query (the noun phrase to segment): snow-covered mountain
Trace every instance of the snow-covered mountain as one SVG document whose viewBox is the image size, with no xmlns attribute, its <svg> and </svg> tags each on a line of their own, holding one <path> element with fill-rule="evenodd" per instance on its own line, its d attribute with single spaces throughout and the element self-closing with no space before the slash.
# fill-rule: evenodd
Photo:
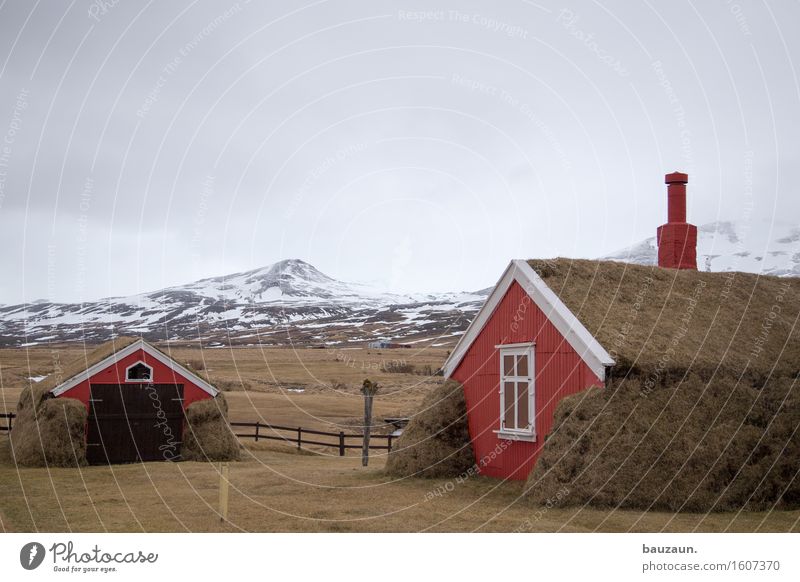
<svg viewBox="0 0 800 582">
<path fill-rule="evenodd" d="M 800 276 L 800 225 L 778 222 L 736 221 L 720 221 L 698 226 L 697 262 L 698 270 L 716 272 L 737 271 L 779 276 Z M 655 235 L 627 248 L 601 258 L 639 264 L 652 265 L 657 263 L 657 249 Z"/>
<path fill-rule="evenodd" d="M 28 304 L 0 306 L 0 345 L 17 345 L 70 340 L 102 341 L 120 334 L 139 334 L 149 339 L 200 340 L 209 345 L 246 344 L 250 343 L 334 345 L 350 342 L 389 338 L 406 342 L 435 338 L 438 343 L 448 345 L 463 331 L 488 294 L 488 289 L 472 293 L 392 294 L 369 286 L 335 280 L 302 260 L 285 260 L 263 268 L 231 275 L 200 280 L 189 284 L 133 296 L 108 298 L 86 304 L 67 304 L 39 301 Z"/>
<path fill-rule="evenodd" d="M 68 304 L 40 301 L 16 305 L 0 305 L 0 345 L 9 346 L 78 340 L 96 342 L 126 333 L 142 335 L 152 340 L 202 341 L 204 345 L 259 344 L 337 345 L 383 339 L 410 343 L 429 340 L 438 345 L 451 345 L 464 330 L 492 289 L 459 293 L 407 294 L 389 293 L 367 285 L 337 281 L 302 260 L 286 260 L 256 270 L 208 279 L 135 296 L 107 298 L 85 304 Z M 698 227 L 698 269 L 710 271 L 740 271 L 783 276 L 800 276 L 800 227 L 796 224 L 719 221 Z M 603 258 L 640 264 L 655 264 L 657 255 L 655 236 Z"/>
</svg>

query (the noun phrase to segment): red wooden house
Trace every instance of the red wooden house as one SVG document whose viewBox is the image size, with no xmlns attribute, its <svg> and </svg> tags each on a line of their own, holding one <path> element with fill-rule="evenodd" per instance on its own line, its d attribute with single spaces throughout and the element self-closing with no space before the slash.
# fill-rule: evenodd
<svg viewBox="0 0 800 582">
<path fill-rule="evenodd" d="M 141 339 L 123 337 L 104 344 L 88 354 L 79 366 L 62 373 L 57 372 L 43 382 L 51 396 L 77 399 L 85 405 L 88 413 L 86 432 L 88 462 L 100 464 L 172 459 L 179 455 L 184 426 L 184 410 L 195 401 L 213 398 L 219 391 L 202 378 L 177 363 L 168 355 Z"/>
<path fill-rule="evenodd" d="M 525 479 L 532 469 L 552 427 L 555 408 L 561 398 L 594 386 L 603 387 L 609 370 L 615 363 L 611 356 L 568 307 L 548 286 L 526 261 L 516 260 L 510 263 L 485 303 L 444 365 L 444 376 L 461 382 L 465 392 L 470 436 L 477 462 L 483 474 L 502 478 Z M 668 222 L 657 230 L 659 267 L 696 270 L 696 226 L 686 223 L 686 174 L 675 172 L 664 176 L 668 189 Z"/>
<path fill-rule="evenodd" d="M 485 303 L 444 365 L 444 375 L 461 383 L 464 388 L 468 413 L 469 432 L 476 459 L 486 476 L 525 480 L 535 463 L 547 435 L 551 430 L 555 408 L 561 398 L 593 386 L 604 386 L 607 368 L 614 364 L 612 358 L 536 273 L 526 261 L 516 260 L 510 263 Z"/>
</svg>

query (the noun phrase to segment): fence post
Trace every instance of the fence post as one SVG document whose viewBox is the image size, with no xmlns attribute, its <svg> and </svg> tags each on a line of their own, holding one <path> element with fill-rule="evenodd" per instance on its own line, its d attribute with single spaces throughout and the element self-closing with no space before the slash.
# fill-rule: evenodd
<svg viewBox="0 0 800 582">
<path fill-rule="evenodd" d="M 260 423 L 257 421 L 255 425 L 255 442 L 258 442 L 259 438 L 259 431 Z"/>
<path fill-rule="evenodd" d="M 388 444 L 387 449 L 387 454 L 391 452 L 392 448 L 392 434 L 388 435 L 387 444 Z"/>
<path fill-rule="evenodd" d="M 345 436 L 343 431 L 340 431 L 339 436 L 339 456 L 345 456 Z"/>
<path fill-rule="evenodd" d="M 302 438 L 302 428 L 298 426 L 297 431 L 297 448 L 299 449 L 301 448 Z"/>
</svg>

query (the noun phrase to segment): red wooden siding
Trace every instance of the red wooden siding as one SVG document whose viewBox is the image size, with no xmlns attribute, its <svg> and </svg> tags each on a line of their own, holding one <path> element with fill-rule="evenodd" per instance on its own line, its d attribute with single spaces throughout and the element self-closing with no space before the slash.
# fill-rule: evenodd
<svg viewBox="0 0 800 582">
<path fill-rule="evenodd" d="M 477 462 L 485 475 L 502 478 L 525 479 L 533 467 L 543 444 L 545 435 L 551 432 L 555 408 L 560 398 L 592 386 L 601 386 L 602 382 L 592 371 L 517 282 L 513 282 L 483 329 L 470 347 L 452 375 L 464 387 L 468 413 L 469 431 Z M 512 441 L 500 438 L 492 431 L 499 430 L 500 408 L 500 359 L 496 344 L 534 342 L 535 374 L 535 416 L 536 442 Z"/>
<path fill-rule="evenodd" d="M 185 408 L 195 401 L 210 398 L 210 394 L 194 384 L 187 378 L 171 369 L 140 349 L 132 354 L 107 367 L 59 396 L 81 400 L 89 411 L 89 387 L 90 383 L 103 384 L 127 384 L 125 373 L 127 367 L 139 361 L 143 361 L 154 370 L 150 382 L 154 384 L 184 384 L 184 400 L 183 404 Z M 136 386 L 142 383 L 131 383 Z"/>
</svg>

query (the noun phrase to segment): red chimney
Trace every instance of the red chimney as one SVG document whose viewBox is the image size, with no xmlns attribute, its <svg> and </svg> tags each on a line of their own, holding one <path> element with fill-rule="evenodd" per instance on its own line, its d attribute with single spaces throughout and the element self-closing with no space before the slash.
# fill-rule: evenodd
<svg viewBox="0 0 800 582">
<path fill-rule="evenodd" d="M 665 176 L 665 182 L 668 186 L 668 222 L 657 229 L 658 256 L 658 267 L 697 270 L 696 258 L 697 226 L 686 223 L 686 185 L 688 181 L 688 175 L 680 172 L 674 172 Z"/>
</svg>

